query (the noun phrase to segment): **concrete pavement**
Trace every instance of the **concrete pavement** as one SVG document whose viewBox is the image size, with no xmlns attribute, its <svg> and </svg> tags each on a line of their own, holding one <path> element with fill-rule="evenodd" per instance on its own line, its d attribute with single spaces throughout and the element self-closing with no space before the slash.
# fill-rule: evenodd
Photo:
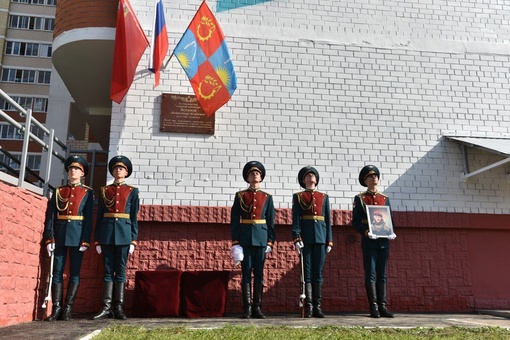
<svg viewBox="0 0 510 340">
<path fill-rule="evenodd" d="M 76 315 L 74 320 L 66 322 L 61 321 L 51 322 L 35 321 L 28 323 L 0 328 L 0 339 L 90 339 L 92 335 L 114 323 L 135 325 L 147 327 L 162 327 L 183 326 L 193 328 L 220 328 L 227 325 L 235 325 L 240 326 L 245 325 L 268 326 L 282 325 L 294 327 L 342 326 L 347 327 L 380 327 L 403 328 L 426 327 L 447 327 L 451 326 L 468 327 L 481 327 L 492 326 L 510 329 L 510 311 L 478 311 L 473 313 L 396 313 L 393 319 L 384 318 L 372 319 L 367 314 L 357 313 L 335 314 L 327 314 L 326 319 L 301 319 L 299 315 L 291 314 L 267 315 L 266 320 L 258 320 L 254 319 L 246 320 L 240 319 L 238 315 L 231 315 L 219 318 L 198 318 L 194 319 L 180 318 L 156 318 L 152 319 L 140 318 L 129 318 L 125 321 L 106 319 L 94 321 L 88 320 L 89 315 Z"/>
</svg>

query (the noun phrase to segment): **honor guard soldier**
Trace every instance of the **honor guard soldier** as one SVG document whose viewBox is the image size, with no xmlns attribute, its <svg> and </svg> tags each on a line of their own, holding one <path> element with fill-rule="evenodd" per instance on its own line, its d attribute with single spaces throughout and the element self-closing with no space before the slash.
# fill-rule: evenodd
<svg viewBox="0 0 510 340">
<path fill-rule="evenodd" d="M 323 277 L 323 271 L 326 255 L 331 251 L 333 244 L 329 198 L 327 194 L 317 191 L 316 187 L 319 182 L 319 172 L 313 167 L 308 166 L 302 168 L 298 174 L 298 181 L 300 186 L 306 190 L 293 194 L 292 217 L 292 237 L 298 254 L 302 255 L 304 271 L 305 293 L 305 317 L 309 318 L 311 317 L 324 318 L 324 314 L 321 308 Z"/>
<path fill-rule="evenodd" d="M 244 257 L 241 262 L 242 270 L 242 295 L 244 310 L 243 318 L 252 318 L 265 319 L 261 309 L 263 286 L 263 270 L 266 254 L 271 252 L 275 239 L 275 231 L 274 226 L 275 212 L 272 195 L 260 190 L 260 184 L 264 179 L 266 172 L 264 167 L 260 162 L 252 161 L 246 164 L 243 169 L 243 179 L 249 183 L 249 188 L 236 193 L 231 212 L 232 252 L 242 251 Z M 251 274 L 253 270 L 253 305 L 251 301 Z"/>
<path fill-rule="evenodd" d="M 392 318 L 393 314 L 389 312 L 386 307 L 386 270 L 389 254 L 389 243 L 388 239 L 393 239 L 397 236 L 393 233 L 386 238 L 379 238 L 370 232 L 368 222 L 367 209 L 366 205 L 374 205 L 387 206 L 391 208 L 389 197 L 377 191 L 377 187 L 380 179 L 380 173 L 377 167 L 373 165 L 367 165 L 360 170 L 359 178 L 359 182 L 362 186 L 367 187 L 367 190 L 355 196 L 353 207 L 352 223 L 354 227 L 361 235 L 361 244 L 363 256 L 363 263 L 365 275 L 365 286 L 370 308 L 370 316 L 374 318 L 385 317 Z"/>
<path fill-rule="evenodd" d="M 124 291 L 126 279 L 125 272 L 128 255 L 134 252 L 138 235 L 138 223 L 137 218 L 139 207 L 139 189 L 128 185 L 124 181 L 132 174 L 132 163 L 126 156 L 116 156 L 110 160 L 108 166 L 110 174 L 114 177 L 114 182 L 110 185 L 102 187 L 98 202 L 97 220 L 94 235 L 97 252 L 103 256 L 104 267 L 103 296 L 102 310 L 91 319 L 98 319 L 112 316 L 116 319 L 126 320 L 126 316 L 123 310 Z M 114 293 L 113 307 L 111 298 Z"/>
<path fill-rule="evenodd" d="M 93 189 L 82 184 L 81 179 L 88 174 L 89 167 L 87 162 L 83 157 L 74 155 L 67 158 L 64 165 L 68 178 L 68 183 L 55 189 L 48 206 L 44 233 L 44 237 L 49 257 L 53 251 L 54 258 L 53 279 L 51 290 L 53 308 L 52 313 L 46 320 L 53 321 L 60 319 L 66 321 L 70 320 L 79 285 L 81 266 L 84 252 L 89 248 L 92 229 L 93 205 Z M 70 270 L 70 278 L 64 307 L 62 306 L 63 284 L 63 275 L 66 263 L 67 254 L 69 254 Z"/>
</svg>

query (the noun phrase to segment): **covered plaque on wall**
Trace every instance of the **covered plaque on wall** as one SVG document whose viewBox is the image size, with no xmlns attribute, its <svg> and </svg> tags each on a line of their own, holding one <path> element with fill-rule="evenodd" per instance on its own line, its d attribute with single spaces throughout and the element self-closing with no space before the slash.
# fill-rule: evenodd
<svg viewBox="0 0 510 340">
<path fill-rule="evenodd" d="M 160 124 L 160 131 L 163 132 L 189 133 L 200 134 L 209 134 L 213 135 L 215 131 L 215 113 L 208 117 L 206 115 L 202 109 L 195 95 L 163 93 L 162 96 L 162 100 Z"/>
</svg>

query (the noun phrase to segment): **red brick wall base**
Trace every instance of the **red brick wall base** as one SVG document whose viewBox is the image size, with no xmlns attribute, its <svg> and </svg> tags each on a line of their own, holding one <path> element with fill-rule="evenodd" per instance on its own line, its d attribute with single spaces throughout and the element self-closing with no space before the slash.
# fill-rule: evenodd
<svg viewBox="0 0 510 340">
<path fill-rule="evenodd" d="M 44 298 L 45 281 L 48 277 L 48 270 L 42 272 L 41 258 L 42 252 L 41 241 L 47 203 L 46 199 L 25 190 L 0 182 L 0 300 L 0 327 L 34 320 L 36 317 Z"/>
<path fill-rule="evenodd" d="M 464 214 L 431 212 L 394 212 L 397 237 L 392 243 L 388 274 L 388 303 L 391 310 L 398 312 L 429 312 L 452 311 L 461 312 L 485 308 L 510 309 L 510 292 L 507 288 L 510 274 L 506 269 L 510 251 L 505 242 L 510 236 L 509 215 Z M 128 277 L 125 308 L 129 314 L 132 305 L 135 273 L 139 270 L 155 270 L 176 269 L 184 271 L 207 270 L 231 270 L 226 313 L 241 313 L 240 267 L 234 267 L 230 257 L 229 207 L 142 206 L 139 214 L 140 226 L 138 247 L 128 262 Z M 3 307 L 0 311 L 0 327 L 44 317 L 41 307 L 44 296 L 49 266 L 49 260 L 40 244 L 42 233 L 46 200 L 23 190 L 0 183 L 0 205 L 2 212 L 0 222 L 0 255 L 3 260 L 0 270 L 0 294 Z M 334 249 L 327 257 L 324 273 L 323 306 L 326 312 L 366 311 L 367 307 L 363 278 L 360 237 L 349 224 L 351 212 L 334 210 L 333 215 Z M 299 261 L 291 240 L 291 209 L 277 209 L 277 244 L 266 260 L 263 310 L 269 313 L 299 313 Z M 92 248 L 84 254 L 80 288 L 75 306 L 75 313 L 94 313 L 101 307 L 102 275 L 102 261 Z"/>
</svg>

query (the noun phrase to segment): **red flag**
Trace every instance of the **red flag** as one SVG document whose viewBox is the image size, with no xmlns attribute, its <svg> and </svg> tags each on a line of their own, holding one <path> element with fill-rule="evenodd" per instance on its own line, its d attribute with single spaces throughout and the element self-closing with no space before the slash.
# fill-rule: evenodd
<svg viewBox="0 0 510 340">
<path fill-rule="evenodd" d="M 213 115 L 215 111 L 229 101 L 237 86 L 236 77 L 232 62 L 226 43 L 224 39 L 224 35 L 216 19 L 204 1 L 193 18 L 188 28 L 174 50 L 174 54 L 185 71 L 189 79 L 199 103 L 207 116 Z"/>
<path fill-rule="evenodd" d="M 114 49 L 112 77 L 111 81 L 110 98 L 115 102 L 120 103 L 128 91 L 133 81 L 138 63 L 149 43 L 139 22 L 128 0 L 120 0 L 117 14 L 116 33 Z"/>
</svg>

